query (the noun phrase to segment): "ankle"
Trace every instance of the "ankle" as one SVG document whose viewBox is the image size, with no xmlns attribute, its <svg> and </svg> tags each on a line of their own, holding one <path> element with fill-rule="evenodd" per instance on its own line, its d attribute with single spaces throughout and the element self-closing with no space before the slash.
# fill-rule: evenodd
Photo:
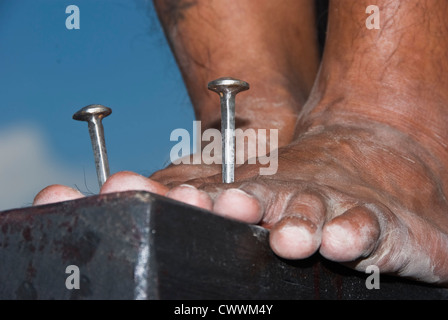
<svg viewBox="0 0 448 320">
<path fill-rule="evenodd" d="M 448 139 L 448 131 L 445 126 L 448 119 L 448 112 L 444 99 L 436 96 L 429 96 L 426 91 L 410 86 L 408 81 L 397 82 L 393 89 L 384 84 L 373 85 L 347 78 L 342 81 L 335 82 L 327 76 L 321 74 L 312 93 L 299 118 L 299 124 L 302 129 L 295 136 L 318 127 L 349 127 L 365 129 L 376 135 L 379 143 L 385 142 L 384 132 L 390 132 L 396 146 L 402 148 L 405 140 L 407 146 L 414 145 L 412 153 L 423 159 L 428 166 L 433 168 L 440 167 L 448 168 L 448 151 L 445 144 Z"/>
</svg>

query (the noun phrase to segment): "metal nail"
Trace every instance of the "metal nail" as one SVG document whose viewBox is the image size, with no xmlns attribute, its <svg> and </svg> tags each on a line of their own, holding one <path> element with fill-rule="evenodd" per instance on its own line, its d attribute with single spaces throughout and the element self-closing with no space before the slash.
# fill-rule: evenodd
<svg viewBox="0 0 448 320">
<path fill-rule="evenodd" d="M 228 77 L 224 77 L 215 80 L 208 83 L 208 89 L 219 94 L 221 106 L 221 123 L 222 145 L 222 175 L 223 183 L 230 183 L 234 182 L 235 156 L 235 97 L 238 93 L 249 89 L 249 84 L 244 81 Z"/>
<path fill-rule="evenodd" d="M 94 104 L 84 107 L 73 115 L 74 120 L 84 121 L 88 122 L 88 127 L 92 145 L 98 179 L 100 189 L 104 183 L 108 178 L 110 174 L 107 152 L 105 142 L 103 125 L 102 124 L 102 119 L 113 113 L 111 109 L 101 105 Z"/>
</svg>

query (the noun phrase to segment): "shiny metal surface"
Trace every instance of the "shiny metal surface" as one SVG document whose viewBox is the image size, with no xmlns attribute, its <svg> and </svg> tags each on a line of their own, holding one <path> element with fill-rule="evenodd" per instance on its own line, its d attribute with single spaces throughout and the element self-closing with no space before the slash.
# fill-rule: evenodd
<svg viewBox="0 0 448 320">
<path fill-rule="evenodd" d="M 238 93 L 249 89 L 249 84 L 244 81 L 228 77 L 224 77 L 215 80 L 208 83 L 208 89 L 219 94 L 221 106 L 221 124 L 222 146 L 222 178 L 224 183 L 230 183 L 234 182 L 235 156 L 235 98 Z"/>
<path fill-rule="evenodd" d="M 100 105 L 95 104 L 93 105 L 89 105 L 76 112 L 73 116 L 73 120 L 83 121 L 87 122 L 93 150 L 99 186 L 101 188 L 104 183 L 108 178 L 110 174 L 107 152 L 105 143 L 104 130 L 102 123 L 102 119 L 113 113 L 110 108 Z"/>
</svg>

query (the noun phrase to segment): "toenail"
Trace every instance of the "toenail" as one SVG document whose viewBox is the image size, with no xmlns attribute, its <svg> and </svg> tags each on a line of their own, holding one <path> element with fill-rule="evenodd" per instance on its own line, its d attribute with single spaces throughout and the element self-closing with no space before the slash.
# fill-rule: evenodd
<svg viewBox="0 0 448 320">
<path fill-rule="evenodd" d="M 263 215 L 263 210 L 258 200 L 254 197 L 239 189 L 228 189 L 222 191 L 217 197 L 215 201 L 213 210 L 214 212 L 223 216 L 232 217 L 238 220 L 253 224 L 259 223 Z"/>
<path fill-rule="evenodd" d="M 251 195 L 240 189 L 234 188 L 230 189 L 225 190 L 225 192 L 229 192 L 238 193 L 245 196 L 250 198 L 254 198 L 255 197 Z"/>
<path fill-rule="evenodd" d="M 309 226 L 302 224 L 299 225 L 286 223 L 279 228 L 270 233 L 270 241 L 271 247 L 275 253 L 284 258 L 291 259 L 301 259 L 306 258 L 313 254 L 317 249 L 320 243 L 320 237 L 316 233 L 309 230 Z M 293 219 L 299 217 L 288 217 Z"/>
<path fill-rule="evenodd" d="M 197 190 L 197 188 L 191 185 L 187 184 L 182 184 L 178 186 L 180 187 L 184 187 Z"/>
<path fill-rule="evenodd" d="M 282 227 L 280 228 L 289 227 L 293 227 L 306 226 L 309 230 L 315 232 L 318 228 L 318 226 L 311 220 L 304 216 L 300 214 L 292 214 L 282 218 L 277 225 Z"/>
</svg>

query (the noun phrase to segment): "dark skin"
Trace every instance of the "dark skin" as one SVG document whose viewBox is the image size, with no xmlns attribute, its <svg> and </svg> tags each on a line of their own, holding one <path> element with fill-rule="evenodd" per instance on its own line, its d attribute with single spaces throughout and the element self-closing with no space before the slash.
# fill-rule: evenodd
<svg viewBox="0 0 448 320">
<path fill-rule="evenodd" d="M 129 172 L 120 172 L 111 177 L 102 188 L 102 193 L 136 189 L 148 190 L 208 209 L 220 215 L 262 225 L 270 229 L 270 244 L 275 253 L 287 259 L 302 259 L 318 252 L 326 258 L 362 271 L 374 263 L 383 272 L 446 286 L 448 282 L 448 128 L 448 28 L 446 21 L 448 2 L 433 0 L 375 0 L 381 12 L 381 30 L 370 30 L 365 27 L 366 9 L 373 2 L 362 0 L 330 0 L 327 42 L 320 65 L 311 16 L 313 1 L 225 1 L 199 1 L 154 1 L 181 70 L 198 118 L 208 127 L 214 127 L 219 113 L 215 94 L 204 90 L 208 81 L 228 74 L 251 83 L 251 91 L 241 94 L 238 112 L 241 127 L 274 128 L 280 130 L 278 170 L 274 175 L 259 176 L 259 165 L 241 165 L 236 170 L 236 184 L 222 185 L 217 167 L 201 165 L 173 165 L 146 178 Z M 82 196 L 69 188 L 55 185 L 44 189 L 35 199 L 36 204 L 59 201 Z"/>
</svg>

